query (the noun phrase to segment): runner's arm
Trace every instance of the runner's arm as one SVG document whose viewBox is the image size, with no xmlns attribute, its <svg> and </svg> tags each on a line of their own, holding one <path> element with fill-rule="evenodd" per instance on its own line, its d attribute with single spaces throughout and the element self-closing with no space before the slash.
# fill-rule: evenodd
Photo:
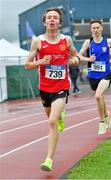
<svg viewBox="0 0 111 180">
<path fill-rule="evenodd" d="M 107 41 L 110 52 L 110 64 L 111 62 L 111 38 L 109 39 L 108 37 Z"/>
<path fill-rule="evenodd" d="M 71 57 L 71 63 L 74 64 L 79 64 L 81 60 L 82 61 L 90 61 L 91 62 L 95 60 L 95 56 L 94 55 L 89 57 L 82 56 L 79 52 L 78 54 L 78 52 L 74 46 L 73 47 L 73 43 L 71 37 L 67 36 L 69 48 L 69 50 Z"/>
<path fill-rule="evenodd" d="M 85 40 L 79 52 L 79 54 L 84 55 L 82 56 L 87 56 L 87 51 L 90 45 L 90 39 L 86 39 L 88 40 Z"/>
<path fill-rule="evenodd" d="M 25 68 L 28 70 L 31 70 L 37 68 L 38 64 L 39 66 L 39 61 L 36 61 L 35 57 L 37 56 L 37 53 L 39 49 L 38 44 L 39 42 L 38 37 L 37 37 L 33 39 L 31 45 L 30 51 L 28 57 Z"/>
<path fill-rule="evenodd" d="M 30 70 L 38 68 L 40 65 L 49 64 L 50 60 L 50 56 L 48 55 L 44 56 L 43 59 L 37 59 L 37 58 L 40 48 L 41 44 L 40 46 L 40 39 L 41 38 L 37 37 L 33 39 L 31 45 L 30 51 L 28 57 L 25 68 L 28 70 Z"/>
</svg>

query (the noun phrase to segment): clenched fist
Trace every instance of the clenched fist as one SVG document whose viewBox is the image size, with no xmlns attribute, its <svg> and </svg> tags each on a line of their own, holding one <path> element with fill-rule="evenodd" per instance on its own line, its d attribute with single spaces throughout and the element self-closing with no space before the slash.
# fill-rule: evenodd
<svg viewBox="0 0 111 180">
<path fill-rule="evenodd" d="M 70 63 L 73 65 L 78 65 L 80 62 L 80 58 L 77 56 L 75 57 L 70 60 Z"/>
</svg>

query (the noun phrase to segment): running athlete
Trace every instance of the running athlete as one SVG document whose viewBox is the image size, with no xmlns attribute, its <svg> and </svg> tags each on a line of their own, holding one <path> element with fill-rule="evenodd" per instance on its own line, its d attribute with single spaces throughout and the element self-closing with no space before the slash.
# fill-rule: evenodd
<svg viewBox="0 0 111 180">
<path fill-rule="evenodd" d="M 63 121 L 65 114 L 64 110 L 65 108 L 65 104 L 67 101 L 68 97 L 68 93 L 70 86 L 70 82 L 68 76 L 68 59 L 69 55 L 72 57 L 71 62 L 73 64 L 78 64 L 80 60 L 84 60 L 84 57 L 78 54 L 78 53 L 74 47 L 72 41 L 71 37 L 67 36 L 64 35 L 59 33 L 59 30 L 62 24 L 63 19 L 63 15 L 60 9 L 56 8 L 51 8 L 46 10 L 43 17 L 43 22 L 46 29 L 46 33 L 39 36 L 32 40 L 31 48 L 30 51 L 26 65 L 26 69 L 30 70 L 36 68 L 38 68 L 39 74 L 39 86 L 41 99 L 46 113 L 48 117 L 49 124 L 48 147 L 48 151 L 47 156 L 45 160 L 40 166 L 42 170 L 47 171 L 51 171 L 52 169 L 52 161 L 55 153 L 56 147 L 58 142 L 59 132 L 63 131 L 64 127 L 64 121 Z M 91 56 L 90 58 L 85 58 L 86 61 L 93 61 L 95 60 L 95 56 Z"/>
<path fill-rule="evenodd" d="M 97 19 L 98 20 L 91 20 L 90 25 L 90 27 L 92 35 L 92 39 L 86 39 L 80 51 L 80 54 L 83 55 L 87 54 L 88 51 L 90 56 L 91 55 L 93 54 L 96 56 L 96 60 L 93 62 L 88 62 L 88 76 L 90 84 L 92 90 L 95 91 L 95 97 L 97 102 L 99 115 L 100 115 L 100 120 L 98 134 L 102 134 L 106 133 L 106 128 L 111 126 L 111 116 L 109 111 L 107 110 L 105 101 L 104 97 L 104 93 L 109 86 L 111 82 L 111 72 L 110 68 L 111 44 L 111 39 L 108 39 L 102 36 L 103 26 L 102 21 Z"/>
</svg>

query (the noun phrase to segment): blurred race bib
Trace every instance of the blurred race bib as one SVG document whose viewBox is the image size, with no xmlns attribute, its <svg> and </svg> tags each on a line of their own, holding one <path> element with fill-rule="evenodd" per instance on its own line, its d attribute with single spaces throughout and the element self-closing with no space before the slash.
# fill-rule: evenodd
<svg viewBox="0 0 111 180">
<path fill-rule="evenodd" d="M 106 71 L 106 67 L 105 62 L 100 61 L 96 61 L 92 63 L 91 64 L 91 69 L 92 71 L 105 72 Z"/>
</svg>

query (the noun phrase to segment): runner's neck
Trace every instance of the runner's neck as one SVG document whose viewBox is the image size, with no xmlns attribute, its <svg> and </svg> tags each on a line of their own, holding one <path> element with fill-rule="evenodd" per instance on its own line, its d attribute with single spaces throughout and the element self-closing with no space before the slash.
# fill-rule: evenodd
<svg viewBox="0 0 111 180">
<path fill-rule="evenodd" d="M 47 32 L 46 31 L 45 38 L 48 42 L 53 44 L 54 42 L 54 44 L 59 42 L 60 40 L 60 36 L 59 32 L 49 32 L 51 33 Z"/>
<path fill-rule="evenodd" d="M 103 37 L 101 36 L 97 36 L 99 37 L 94 37 L 94 42 L 99 43 L 101 43 L 103 39 Z"/>
</svg>

